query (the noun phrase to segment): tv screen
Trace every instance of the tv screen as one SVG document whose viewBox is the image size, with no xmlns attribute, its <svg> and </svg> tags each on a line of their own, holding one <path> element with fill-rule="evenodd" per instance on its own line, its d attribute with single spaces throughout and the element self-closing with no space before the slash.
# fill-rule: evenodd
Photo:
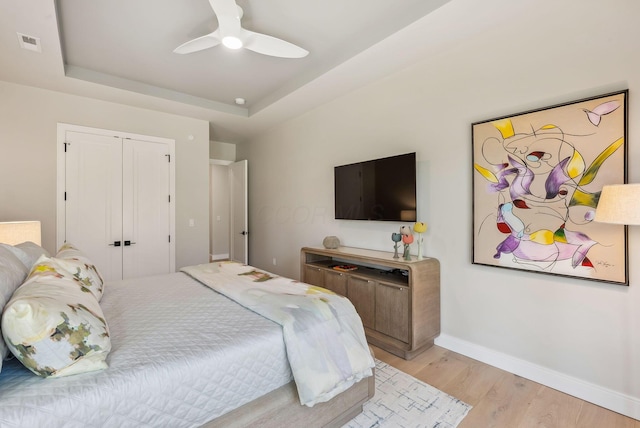
<svg viewBox="0 0 640 428">
<path fill-rule="evenodd" d="M 335 203 L 335 219 L 363 220 L 398 221 L 416 221 L 416 152 L 406 154 L 367 161 L 334 167 Z"/>
</svg>

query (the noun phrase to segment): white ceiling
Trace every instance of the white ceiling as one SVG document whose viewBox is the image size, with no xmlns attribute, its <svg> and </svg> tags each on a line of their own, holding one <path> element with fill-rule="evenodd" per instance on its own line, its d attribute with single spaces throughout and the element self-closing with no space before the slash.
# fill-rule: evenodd
<svg viewBox="0 0 640 428">
<path fill-rule="evenodd" d="M 0 80 L 12 82 L 205 119 L 211 123 L 211 140 L 239 142 L 272 125 L 408 64 L 408 55 L 430 42 L 416 39 L 407 28 L 451 0 L 326 0 L 313 2 L 300 0 L 237 0 L 244 11 L 243 27 L 287 40 L 310 51 L 307 57 L 299 59 L 273 58 L 246 50 L 233 51 L 220 46 L 187 55 L 179 55 L 172 52 L 178 45 L 214 30 L 217 26 L 217 20 L 207 0 L 118 0 L 98 1 L 76 0 L 0 0 L 0 59 Z M 19 48 L 17 32 L 40 38 L 43 52 L 37 53 Z M 385 43 L 392 43 L 393 53 L 387 57 L 367 55 Z M 248 100 L 243 107 L 233 104 L 236 96 Z"/>
</svg>

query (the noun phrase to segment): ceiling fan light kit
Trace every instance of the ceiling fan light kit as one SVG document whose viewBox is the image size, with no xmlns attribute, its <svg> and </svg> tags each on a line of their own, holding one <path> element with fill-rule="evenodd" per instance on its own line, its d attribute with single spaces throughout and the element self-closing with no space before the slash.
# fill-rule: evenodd
<svg viewBox="0 0 640 428">
<path fill-rule="evenodd" d="M 292 43 L 264 34 L 254 32 L 244 29 L 241 25 L 241 19 L 243 15 L 243 9 L 236 4 L 235 0 L 208 0 L 218 19 L 219 27 L 211 33 L 189 41 L 177 47 L 174 52 L 180 54 L 186 54 L 214 47 L 221 44 L 231 49 L 245 48 L 257 53 L 270 56 L 285 58 L 302 58 L 308 55 L 308 51 Z"/>
<path fill-rule="evenodd" d="M 239 49 L 243 47 L 243 41 L 238 38 L 234 36 L 227 36 L 222 39 L 222 44 L 226 47 L 230 49 Z"/>
</svg>

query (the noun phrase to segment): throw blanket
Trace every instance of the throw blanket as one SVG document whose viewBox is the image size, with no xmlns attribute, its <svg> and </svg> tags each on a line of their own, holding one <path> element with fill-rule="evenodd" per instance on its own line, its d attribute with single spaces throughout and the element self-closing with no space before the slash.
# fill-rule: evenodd
<svg viewBox="0 0 640 428">
<path fill-rule="evenodd" d="M 216 291 L 230 298 L 245 307 L 281 325 L 288 357 L 300 399 L 301 404 L 309 406 L 329 400 L 362 379 L 371 375 L 375 362 L 369 350 L 360 318 L 349 300 L 323 288 L 306 284 L 260 271 L 253 267 L 233 262 L 219 262 L 210 264 L 185 267 L 182 271 Z"/>
</svg>

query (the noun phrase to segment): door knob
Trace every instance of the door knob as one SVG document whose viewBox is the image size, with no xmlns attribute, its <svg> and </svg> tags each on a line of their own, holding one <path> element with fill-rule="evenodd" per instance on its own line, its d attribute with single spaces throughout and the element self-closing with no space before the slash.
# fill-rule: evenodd
<svg viewBox="0 0 640 428">
<path fill-rule="evenodd" d="M 239 233 L 244 236 L 249 234 L 248 233 L 247 231 L 243 231 Z"/>
<path fill-rule="evenodd" d="M 115 241 L 111 244 L 107 244 L 110 246 L 115 246 L 117 247 L 121 246 L 121 241 Z"/>
</svg>

